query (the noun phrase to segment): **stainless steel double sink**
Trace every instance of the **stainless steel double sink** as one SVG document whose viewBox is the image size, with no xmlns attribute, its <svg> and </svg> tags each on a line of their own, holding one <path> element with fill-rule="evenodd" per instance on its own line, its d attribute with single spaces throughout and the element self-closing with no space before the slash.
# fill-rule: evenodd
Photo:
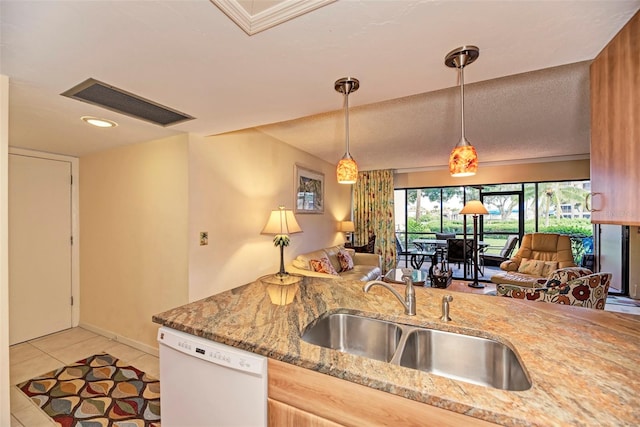
<svg viewBox="0 0 640 427">
<path fill-rule="evenodd" d="M 528 390 L 531 386 L 531 382 L 522 364 L 513 350 L 507 345 L 492 339 L 402 324 L 341 312 L 331 312 L 322 316 L 307 326 L 302 335 L 302 340 L 308 343 L 360 356 L 366 357 L 449 378 L 504 390 L 517 391 Z"/>
</svg>

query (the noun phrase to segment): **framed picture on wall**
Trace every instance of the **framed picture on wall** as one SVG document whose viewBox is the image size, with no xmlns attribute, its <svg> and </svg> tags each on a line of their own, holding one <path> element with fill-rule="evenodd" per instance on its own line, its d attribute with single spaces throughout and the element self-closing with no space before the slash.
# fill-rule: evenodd
<svg viewBox="0 0 640 427">
<path fill-rule="evenodd" d="M 324 213 L 324 174 L 307 168 L 297 164 L 294 167 L 294 213 Z"/>
</svg>

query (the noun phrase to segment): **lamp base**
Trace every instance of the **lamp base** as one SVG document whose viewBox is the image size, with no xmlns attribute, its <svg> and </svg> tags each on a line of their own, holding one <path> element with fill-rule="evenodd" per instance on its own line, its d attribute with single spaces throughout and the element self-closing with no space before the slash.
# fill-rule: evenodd
<svg viewBox="0 0 640 427">
<path fill-rule="evenodd" d="M 481 283 L 475 282 L 473 282 L 468 284 L 469 287 L 481 289 L 479 288 L 485 288 L 485 285 Z"/>
<path fill-rule="evenodd" d="M 265 276 L 259 279 L 263 282 L 274 285 L 279 285 L 283 286 L 295 284 L 301 282 L 303 279 L 303 277 L 298 275 L 292 275 L 288 273 L 283 274 L 279 273 L 274 274 Z"/>
<path fill-rule="evenodd" d="M 286 277 L 278 273 L 276 274 L 268 275 L 258 279 L 266 285 L 266 289 L 270 299 L 273 304 L 281 306 L 287 305 L 293 302 L 298 291 L 299 287 L 299 283 L 303 280 L 302 276 L 286 274 Z"/>
</svg>

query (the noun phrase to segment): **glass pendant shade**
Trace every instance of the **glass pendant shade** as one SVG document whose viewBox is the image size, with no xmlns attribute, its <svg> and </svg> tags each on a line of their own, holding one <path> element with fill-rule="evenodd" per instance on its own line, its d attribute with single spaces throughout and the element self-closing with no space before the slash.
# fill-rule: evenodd
<svg viewBox="0 0 640 427">
<path fill-rule="evenodd" d="M 353 158 L 349 155 L 345 154 L 345 155 L 339 162 L 337 166 L 336 172 L 337 178 L 338 183 L 343 184 L 352 184 L 356 183 L 358 174 L 358 168 L 357 164 Z"/>
<path fill-rule="evenodd" d="M 451 152 L 449 160 L 449 169 L 452 177 L 462 177 L 475 175 L 478 168 L 478 157 L 475 148 L 465 140 L 456 145 Z"/>
</svg>

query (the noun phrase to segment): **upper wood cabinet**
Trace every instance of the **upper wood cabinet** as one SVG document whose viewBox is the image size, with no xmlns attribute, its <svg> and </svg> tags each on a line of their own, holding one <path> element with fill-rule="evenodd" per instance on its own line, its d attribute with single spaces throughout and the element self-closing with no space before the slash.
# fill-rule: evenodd
<svg viewBox="0 0 640 427">
<path fill-rule="evenodd" d="M 631 225 L 640 225 L 640 11 L 625 26 L 595 59 L 590 68 L 591 110 L 591 195 L 592 223 Z"/>
</svg>

